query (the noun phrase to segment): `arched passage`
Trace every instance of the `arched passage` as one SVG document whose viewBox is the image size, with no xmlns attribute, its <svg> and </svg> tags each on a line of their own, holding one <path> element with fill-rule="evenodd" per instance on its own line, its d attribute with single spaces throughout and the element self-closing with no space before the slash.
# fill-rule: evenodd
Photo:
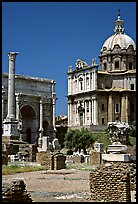
<svg viewBox="0 0 138 204">
<path fill-rule="evenodd" d="M 23 106 L 20 110 L 22 123 L 22 140 L 27 142 L 30 143 L 35 143 L 37 139 L 37 129 L 36 114 L 34 110 L 31 106 L 27 105 Z"/>
</svg>

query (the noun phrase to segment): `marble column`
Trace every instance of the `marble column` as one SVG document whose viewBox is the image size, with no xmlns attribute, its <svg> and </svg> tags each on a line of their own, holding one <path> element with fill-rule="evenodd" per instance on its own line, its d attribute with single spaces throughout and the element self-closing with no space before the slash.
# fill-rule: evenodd
<svg viewBox="0 0 138 204">
<path fill-rule="evenodd" d="M 113 119 L 112 120 L 113 115 L 112 117 L 113 113 L 113 105 L 112 96 L 110 93 L 108 100 L 108 122 L 114 122 L 112 121 Z"/>
<path fill-rule="evenodd" d="M 84 101 L 85 111 L 85 125 L 87 125 L 87 101 Z"/>
<path fill-rule="evenodd" d="M 128 95 L 126 95 L 126 122 L 129 123 L 129 106 Z"/>
<path fill-rule="evenodd" d="M 15 98 L 15 65 L 16 57 L 18 54 L 18 52 L 10 52 L 8 53 L 9 61 L 9 69 L 8 86 L 8 111 L 6 119 L 3 122 L 3 136 L 8 139 L 19 139 L 19 135 L 18 126 L 19 121 L 15 118 L 16 113 L 15 104 L 16 99 Z"/>
<path fill-rule="evenodd" d="M 92 98 L 92 125 L 94 122 L 94 100 Z"/>
<path fill-rule="evenodd" d="M 8 88 L 8 111 L 7 118 L 15 119 L 15 63 L 16 57 L 18 54 L 18 52 L 10 52 L 9 54 L 8 52 L 9 60 L 9 73 Z"/>
<path fill-rule="evenodd" d="M 126 104 L 125 95 L 123 95 L 121 99 L 121 122 L 126 122 Z"/>
<path fill-rule="evenodd" d="M 89 124 L 91 124 L 91 101 L 89 99 Z"/>
<path fill-rule="evenodd" d="M 42 147 L 42 143 L 43 131 L 43 108 L 42 97 L 40 100 L 40 122 L 39 129 L 39 133 L 38 146 L 41 147 Z"/>
<path fill-rule="evenodd" d="M 94 123 L 92 124 L 97 125 L 98 125 L 98 101 L 96 97 L 94 100 Z"/>
<path fill-rule="evenodd" d="M 68 126 L 70 126 L 70 103 L 68 103 Z"/>
<path fill-rule="evenodd" d="M 3 125 L 4 113 L 4 97 L 5 91 L 3 90 L 4 88 L 2 85 L 2 127 Z"/>
</svg>

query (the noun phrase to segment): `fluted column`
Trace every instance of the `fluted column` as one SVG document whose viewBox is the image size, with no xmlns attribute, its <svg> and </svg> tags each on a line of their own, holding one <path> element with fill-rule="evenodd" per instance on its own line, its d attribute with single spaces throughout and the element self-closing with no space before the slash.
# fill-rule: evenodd
<svg viewBox="0 0 138 204">
<path fill-rule="evenodd" d="M 121 122 L 126 122 L 126 106 L 125 95 L 123 95 L 121 99 Z"/>
<path fill-rule="evenodd" d="M 9 73 L 8 88 L 8 111 L 7 118 L 11 119 L 15 119 L 15 63 L 16 57 L 18 54 L 18 52 L 10 52 L 8 53 L 9 59 Z"/>
<path fill-rule="evenodd" d="M 113 107 L 112 96 L 110 93 L 108 100 L 108 122 L 114 122 L 112 121 L 113 113 Z"/>
</svg>

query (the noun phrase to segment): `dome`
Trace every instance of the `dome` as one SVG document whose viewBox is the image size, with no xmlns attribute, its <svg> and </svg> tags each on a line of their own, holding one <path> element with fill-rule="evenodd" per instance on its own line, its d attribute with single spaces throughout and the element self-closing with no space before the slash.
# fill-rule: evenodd
<svg viewBox="0 0 138 204">
<path fill-rule="evenodd" d="M 113 50 L 114 46 L 118 44 L 121 48 L 122 49 L 126 48 L 124 49 L 126 49 L 130 46 L 128 45 L 133 45 L 134 50 L 136 49 L 136 45 L 132 38 L 127 35 L 124 33 L 117 33 L 119 34 L 115 34 L 108 38 L 105 42 L 102 47 L 102 51 L 103 50 L 105 46 L 108 51 L 109 49 Z"/>
<path fill-rule="evenodd" d="M 118 44 L 121 48 L 122 49 L 127 49 L 131 44 L 133 47 L 135 51 L 136 49 L 136 45 L 132 38 L 124 33 L 124 29 L 125 30 L 123 26 L 124 24 L 123 20 L 120 19 L 120 10 L 118 10 L 118 18 L 115 22 L 114 33 L 114 35 L 113 35 L 106 40 L 103 45 L 101 51 L 102 51 L 106 48 L 108 50 L 113 50 L 114 46 Z"/>
</svg>

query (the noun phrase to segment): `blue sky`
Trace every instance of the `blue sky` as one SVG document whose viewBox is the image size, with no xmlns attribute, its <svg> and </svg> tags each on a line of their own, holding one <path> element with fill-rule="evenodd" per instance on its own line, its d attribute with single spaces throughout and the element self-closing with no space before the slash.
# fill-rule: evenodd
<svg viewBox="0 0 138 204">
<path fill-rule="evenodd" d="M 121 20 L 124 20 L 125 33 L 131 37 L 136 43 L 136 2 L 2 2 L 2 72 L 8 72 L 8 57 L 7 53 L 11 51 L 19 51 L 16 62 L 16 74 L 22 74 L 30 76 L 52 79 L 56 81 L 56 92 L 58 100 L 56 106 L 56 115 L 65 114 L 67 115 L 67 76 L 68 66 L 72 65 L 75 70 L 75 63 L 78 58 L 86 61 L 90 66 L 92 62 L 92 58 L 95 58 L 99 66 L 98 56 L 100 55 L 100 50 L 106 39 L 114 33 L 114 23 L 117 18 L 118 9 L 120 9 Z"/>
</svg>

